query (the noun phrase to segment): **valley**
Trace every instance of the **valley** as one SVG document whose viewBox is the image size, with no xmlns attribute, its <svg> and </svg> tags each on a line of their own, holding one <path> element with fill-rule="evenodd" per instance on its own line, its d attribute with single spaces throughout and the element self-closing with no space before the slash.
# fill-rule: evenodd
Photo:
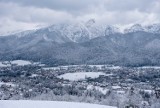
<svg viewBox="0 0 160 108">
<path fill-rule="evenodd" d="M 134 104 L 139 104 L 143 102 L 147 103 L 149 107 L 150 106 L 155 103 L 151 103 L 152 99 L 156 97 L 156 90 L 159 90 L 160 68 L 156 67 L 124 67 L 109 65 L 74 65 L 53 67 L 49 67 L 43 64 L 44 65 L 28 62 L 30 61 L 18 60 L 15 61 L 19 61 L 17 65 L 13 64 L 10 64 L 10 66 L 1 66 L 0 71 L 0 100 L 40 100 L 61 101 L 82 102 L 93 103 L 112 106 L 118 106 L 123 104 L 127 104 L 127 100 L 124 100 L 125 97 L 130 98 L 133 102 L 138 99 L 140 100 Z M 134 92 L 135 97 L 130 96 L 130 91 Z M 15 63 L 11 61 L 10 63 Z"/>
</svg>

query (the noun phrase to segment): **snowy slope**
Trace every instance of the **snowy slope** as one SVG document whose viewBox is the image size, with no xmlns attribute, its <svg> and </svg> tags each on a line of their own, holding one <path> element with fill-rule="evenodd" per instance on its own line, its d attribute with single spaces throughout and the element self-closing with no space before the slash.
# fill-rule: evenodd
<svg viewBox="0 0 160 108">
<path fill-rule="evenodd" d="M 68 102 L 64 102 L 50 101 L 28 101 L 24 100 L 26 101 L 0 101 L 0 108 L 117 108 L 115 107 L 100 105 L 93 104 L 83 103 Z"/>
</svg>

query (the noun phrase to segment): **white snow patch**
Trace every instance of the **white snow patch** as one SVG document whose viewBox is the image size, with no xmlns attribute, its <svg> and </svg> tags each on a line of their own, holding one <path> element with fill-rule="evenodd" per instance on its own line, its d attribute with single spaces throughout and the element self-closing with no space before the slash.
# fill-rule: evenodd
<svg viewBox="0 0 160 108">
<path fill-rule="evenodd" d="M 120 89 L 122 87 L 118 86 L 112 86 L 113 89 Z"/>
<path fill-rule="evenodd" d="M 66 70 L 71 67 L 75 67 L 73 68 L 78 67 L 84 66 L 82 65 L 66 65 L 68 66 L 63 66 L 51 67 L 45 67 L 42 69 L 47 70 L 58 70 L 62 69 Z"/>
<path fill-rule="evenodd" d="M 110 89 L 103 88 L 98 86 L 88 85 L 87 88 L 89 90 L 93 90 L 94 89 L 101 92 L 101 93 L 105 95 L 109 90 Z"/>
<path fill-rule="evenodd" d="M 105 68 L 108 69 L 116 69 L 114 70 L 118 69 L 121 69 L 123 67 L 117 66 L 111 65 L 113 66 L 107 65 L 87 65 L 92 68 L 95 67 L 99 69 Z"/>
<path fill-rule="evenodd" d="M 125 91 L 121 90 L 118 90 L 117 93 L 120 94 L 125 94 Z"/>
<path fill-rule="evenodd" d="M 107 74 L 104 76 L 111 76 L 115 74 L 113 74 Z"/>
<path fill-rule="evenodd" d="M 33 78 L 38 76 L 40 75 L 34 74 L 33 74 L 29 77 Z"/>
<path fill-rule="evenodd" d="M 117 70 L 123 68 L 119 66 L 113 66 L 111 67 L 105 67 L 108 69 L 113 69 Z"/>
<path fill-rule="evenodd" d="M 20 66 L 30 65 L 33 64 L 29 61 L 21 60 L 15 60 L 10 62 L 12 63 L 10 64 L 14 64 Z"/>
<path fill-rule="evenodd" d="M 63 69 L 67 70 L 67 69 L 72 67 L 73 68 L 84 68 L 82 67 L 87 66 L 91 68 L 97 67 L 95 68 L 99 69 L 104 69 L 102 68 L 111 69 L 116 69 L 114 70 L 119 69 L 123 68 L 119 66 L 115 66 L 103 65 L 66 65 L 68 66 L 64 66 L 50 67 L 45 67 L 42 69 L 47 70 L 58 70 Z"/>
<path fill-rule="evenodd" d="M 0 82 L 0 86 L 4 85 L 9 86 L 15 87 L 16 85 L 9 82 Z"/>
<path fill-rule="evenodd" d="M 153 90 L 143 90 L 146 92 L 150 94 L 154 93 L 153 92 Z"/>
<path fill-rule="evenodd" d="M 102 69 L 103 66 L 106 66 L 104 65 L 87 65 L 92 68 L 95 67 L 99 69 Z"/>
<path fill-rule="evenodd" d="M 77 72 L 75 73 L 66 73 L 62 75 L 58 76 L 58 78 L 61 78 L 66 79 L 72 81 L 85 80 L 85 79 L 90 77 L 91 78 L 97 78 L 101 75 L 107 75 L 105 73 L 99 72 Z"/>
<path fill-rule="evenodd" d="M 33 65 L 41 66 L 42 67 L 46 65 L 44 64 L 43 64 L 40 62 L 33 62 Z"/>
<path fill-rule="evenodd" d="M 46 67 L 42 69 L 46 70 L 59 70 L 61 68 L 57 67 Z"/>
<path fill-rule="evenodd" d="M 6 61 L 2 62 L 0 62 L 0 67 L 10 67 L 11 65 Z"/>
<path fill-rule="evenodd" d="M 160 69 L 160 66 L 142 66 L 144 67 L 139 67 L 139 69 Z"/>
<path fill-rule="evenodd" d="M 0 103 L 0 108 L 116 108 L 116 107 L 101 105 L 93 104 L 85 103 L 69 102 L 48 101 L 37 101 L 21 100 L 15 100 L 17 101 L 11 100 L 1 100 Z"/>
<path fill-rule="evenodd" d="M 1 62 L 0 63 L 0 67 L 7 67 L 7 65 L 6 65 Z"/>
</svg>

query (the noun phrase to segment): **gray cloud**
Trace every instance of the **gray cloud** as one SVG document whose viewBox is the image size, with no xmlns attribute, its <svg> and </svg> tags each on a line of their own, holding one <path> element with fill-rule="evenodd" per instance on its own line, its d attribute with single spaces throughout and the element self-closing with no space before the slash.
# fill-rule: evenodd
<svg viewBox="0 0 160 108">
<path fill-rule="evenodd" d="M 22 29 L 27 29 L 32 28 L 38 25 L 42 25 L 51 24 L 69 21 L 83 21 L 87 20 L 91 18 L 95 18 L 99 23 L 114 24 L 126 24 L 137 23 L 148 24 L 152 23 L 159 22 L 160 16 L 160 4 L 159 0 L 0 0 L 0 29 L 1 33 L 2 31 L 6 32 L 11 31 Z"/>
<path fill-rule="evenodd" d="M 20 4 L 24 6 L 32 6 L 42 8 L 48 8 L 58 10 L 76 11 L 79 11 L 84 10 L 90 6 L 98 7 L 96 6 L 100 5 L 104 5 L 107 10 L 114 11 L 125 11 L 132 10 L 136 9 L 142 11 L 149 11 L 153 6 L 155 2 L 160 2 L 157 0 L 100 0 L 102 1 L 96 0 L 46 0 L 48 1 L 44 0 L 0 0 L 0 2 L 4 2 L 7 3 L 9 2 L 16 3 Z"/>
<path fill-rule="evenodd" d="M 73 12 L 75 11 L 79 11 L 85 9 L 90 5 L 95 5 L 100 1 L 98 0 L 46 0 L 48 1 L 44 0 L 1 0 L 1 2 L 9 3 L 7 2 L 17 3 L 24 6 L 31 6 L 41 8 L 47 8 L 57 10 L 63 10 Z"/>
</svg>

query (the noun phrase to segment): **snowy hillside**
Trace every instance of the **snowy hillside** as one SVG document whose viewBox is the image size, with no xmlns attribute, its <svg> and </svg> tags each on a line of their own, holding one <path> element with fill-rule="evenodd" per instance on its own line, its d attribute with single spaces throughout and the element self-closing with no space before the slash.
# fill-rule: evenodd
<svg viewBox="0 0 160 108">
<path fill-rule="evenodd" d="M 0 108 L 117 108 L 115 107 L 100 105 L 93 104 L 83 103 L 79 103 L 69 102 L 65 102 L 49 101 L 0 101 Z"/>
</svg>

